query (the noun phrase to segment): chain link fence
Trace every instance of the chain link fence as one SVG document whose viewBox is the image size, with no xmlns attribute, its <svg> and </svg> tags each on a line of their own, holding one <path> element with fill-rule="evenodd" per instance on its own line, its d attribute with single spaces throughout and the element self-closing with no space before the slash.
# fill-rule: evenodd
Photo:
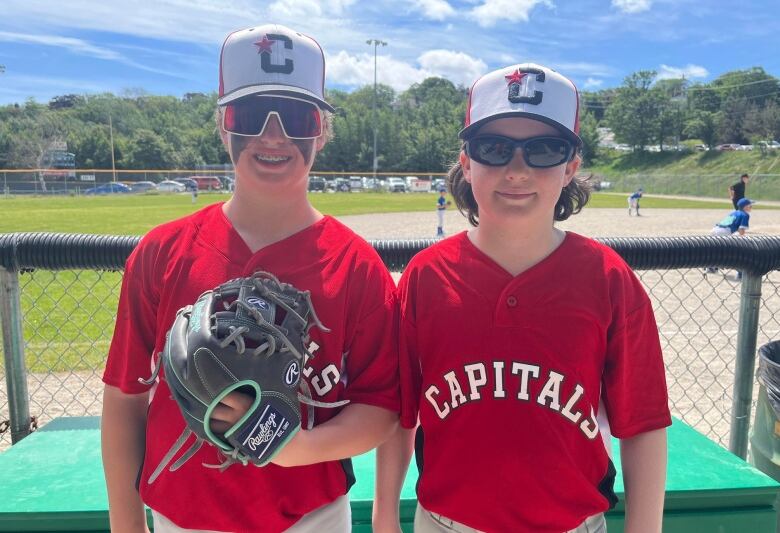
<svg viewBox="0 0 780 533">
<path fill-rule="evenodd" d="M 186 193 L 197 187 L 200 191 L 229 192 L 233 186 L 233 168 L 205 169 L 115 170 L 73 169 L 70 176 L 65 176 L 60 173 L 51 174 L 49 169 L 14 169 L 0 170 L 0 193 L 6 196 L 19 195 L 80 196 L 78 195 L 131 193 L 142 194 Z M 434 180 L 443 180 L 445 173 L 417 172 L 385 172 L 374 175 L 366 172 L 343 172 L 324 171 L 312 173 L 310 183 L 310 191 L 331 190 L 335 192 L 398 192 L 402 189 L 407 192 L 427 192 L 435 189 Z M 109 189 L 105 186 L 115 183 L 125 185 L 129 188 Z M 392 186 L 387 182 L 391 178 L 402 179 Z"/>
<path fill-rule="evenodd" d="M 641 187 L 649 194 L 678 195 L 727 199 L 729 186 L 738 181 L 740 173 L 724 174 L 677 174 L 639 173 L 635 174 L 621 173 L 619 175 L 599 176 L 602 183 L 606 181 L 610 185 L 605 190 L 625 193 L 634 191 Z M 780 200 L 780 174 L 758 174 L 750 173 L 749 195 L 750 199 L 771 200 Z"/>
<path fill-rule="evenodd" d="M 638 255 L 626 258 L 634 267 L 652 299 L 663 349 L 672 413 L 725 448 L 729 445 L 731 419 L 734 403 L 735 372 L 738 347 L 739 319 L 743 296 L 736 270 L 722 269 L 713 274 L 705 274 L 701 267 L 678 268 L 680 260 L 670 261 L 670 269 L 647 267 L 647 259 Z M 39 426 L 58 416 L 100 415 L 102 403 L 102 370 L 113 330 L 122 272 L 103 270 L 68 270 L 22 269 L 18 274 L 30 414 Z M 756 342 L 758 346 L 780 337 L 780 271 L 769 271 L 761 280 L 761 295 Z M 431 243 L 426 241 L 374 242 L 391 271 L 400 271 L 414 252 Z M 9 420 L 9 396 L 6 384 L 6 368 L 0 367 L 0 423 Z M 721 261 L 715 260 L 711 248 L 693 253 L 700 264 L 729 264 L 727 253 Z M 11 437 L 8 423 L 0 426 L 0 450 L 11 445 Z M 708 237 L 697 237 L 697 242 L 715 243 L 734 256 L 734 249 Z M 623 239 L 627 244 L 623 256 L 631 255 L 630 247 L 649 239 Z M 774 254 L 780 261 L 780 239 L 774 239 Z M 737 252 L 744 254 L 745 242 L 735 242 L 743 246 Z M 655 264 L 664 259 L 651 259 Z M 753 388 L 753 401 L 758 390 Z"/>
</svg>

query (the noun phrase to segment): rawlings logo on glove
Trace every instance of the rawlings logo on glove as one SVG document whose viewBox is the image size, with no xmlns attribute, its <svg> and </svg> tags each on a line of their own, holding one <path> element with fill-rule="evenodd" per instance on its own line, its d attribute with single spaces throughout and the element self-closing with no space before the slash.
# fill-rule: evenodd
<svg viewBox="0 0 780 533">
<path fill-rule="evenodd" d="M 186 428 L 149 478 L 148 484 L 156 479 L 193 434 L 196 441 L 168 470 L 175 471 L 194 455 L 205 442 L 216 447 L 226 458 L 221 465 L 203 465 L 224 469 L 235 463 L 266 465 L 301 428 L 300 402 L 308 405 L 308 429 L 314 424 L 313 407 L 338 407 L 348 402 L 325 403 L 313 400 L 306 381 L 301 378 L 301 370 L 309 353 L 306 349 L 311 327 L 316 326 L 327 332 L 314 311 L 308 291 L 301 291 L 268 273 L 259 272 L 250 277 L 232 280 L 202 294 L 195 303 L 180 310 L 166 338 L 166 344 L 151 378 L 142 382 L 150 385 L 156 380 L 160 367 L 164 367 L 166 381 L 186 423 Z M 238 422 L 224 433 L 215 433 L 210 427 L 211 414 L 223 398 L 233 392 L 248 394 L 254 398 L 253 404 Z"/>
</svg>

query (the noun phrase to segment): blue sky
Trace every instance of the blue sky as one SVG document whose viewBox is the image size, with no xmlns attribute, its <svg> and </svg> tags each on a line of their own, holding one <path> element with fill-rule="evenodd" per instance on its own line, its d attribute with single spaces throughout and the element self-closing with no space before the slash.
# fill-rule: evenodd
<svg viewBox="0 0 780 533">
<path fill-rule="evenodd" d="M 378 79 L 400 91 L 432 74 L 469 86 L 480 74 L 505 65 L 528 61 L 545 64 L 571 77 L 581 89 L 590 90 L 619 86 L 626 75 L 641 69 L 658 70 L 660 77 L 680 77 L 707 82 L 730 70 L 760 66 L 780 78 L 780 0 L 547 0 L 220 0 L 0 0 L 0 64 L 6 67 L 0 75 L 0 104 L 25 101 L 30 96 L 41 102 L 66 93 L 167 94 L 214 91 L 217 86 L 217 63 L 222 39 L 232 30 L 272 22 L 283 24 L 310 35 L 320 42 L 328 58 L 326 86 L 348 90 L 373 82 L 373 52 L 365 40 L 376 38 L 389 43 L 378 50 Z"/>
</svg>

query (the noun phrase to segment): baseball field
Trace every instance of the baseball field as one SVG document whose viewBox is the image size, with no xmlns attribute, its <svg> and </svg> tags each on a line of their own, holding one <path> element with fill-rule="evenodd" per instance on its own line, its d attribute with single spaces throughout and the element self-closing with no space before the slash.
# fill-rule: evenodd
<svg viewBox="0 0 780 533">
<path fill-rule="evenodd" d="M 0 233 L 27 231 L 41 231 L 127 235 L 141 235 L 158 224 L 184 216 L 208 204 L 226 200 L 227 194 L 212 193 L 199 195 L 194 205 L 189 194 L 110 195 L 96 197 L 80 196 L 28 197 L 20 196 L 0 197 Z M 324 213 L 336 216 L 381 213 L 421 212 L 428 211 L 433 212 L 436 196 L 429 194 L 397 194 L 383 193 L 333 194 L 312 193 L 310 197 L 315 207 Z M 727 200 L 645 197 L 641 207 L 651 209 L 727 209 L 731 206 Z M 623 208 L 627 204 L 623 193 L 595 193 L 587 208 Z"/>
<path fill-rule="evenodd" d="M 20 275 L 31 401 L 36 412 L 42 408 L 45 420 L 62 415 L 99 414 L 100 374 L 112 332 L 121 274 L 117 272 L 41 270 Z M 733 315 L 739 304 L 739 285 L 727 271 L 717 278 L 703 279 L 699 271 L 648 271 L 641 274 L 654 302 L 668 366 L 668 383 L 676 414 L 721 444 L 728 431 L 728 417 L 709 417 L 700 409 L 702 399 L 719 413 L 729 413 L 734 347 L 737 325 Z M 39 198 L 0 198 L 0 233 L 24 231 L 141 235 L 157 224 L 183 216 L 205 205 L 228 198 L 222 194 L 201 194 L 194 205 L 189 195 Z M 640 217 L 628 216 L 625 194 L 596 193 L 586 208 L 558 226 L 590 237 L 704 235 L 732 209 L 727 200 L 657 197 L 643 197 Z M 312 203 L 324 213 L 334 215 L 366 239 L 432 238 L 436 232 L 435 194 L 359 194 L 312 194 Z M 780 235 L 780 205 L 757 205 L 751 219 L 751 233 Z M 445 214 L 445 231 L 449 235 L 469 228 L 466 219 L 453 207 Z M 758 343 L 765 342 L 774 328 L 773 315 L 762 314 Z M 780 305 L 774 282 L 767 278 L 764 305 Z M 712 286 L 700 292 L 701 282 Z"/>
</svg>

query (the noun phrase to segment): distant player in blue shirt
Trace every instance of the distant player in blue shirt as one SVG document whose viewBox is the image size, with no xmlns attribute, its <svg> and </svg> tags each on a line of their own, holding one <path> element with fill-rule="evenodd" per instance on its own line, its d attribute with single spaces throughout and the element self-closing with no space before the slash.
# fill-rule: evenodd
<svg viewBox="0 0 780 533">
<path fill-rule="evenodd" d="M 742 198 L 736 203 L 737 209 L 733 211 L 727 216 L 715 225 L 711 232 L 712 235 L 728 236 L 733 235 L 744 236 L 746 231 L 749 227 L 750 211 L 752 210 L 752 206 L 755 202 L 747 198 Z M 705 270 L 705 273 L 716 273 L 718 268 L 710 267 Z M 741 272 L 737 272 L 737 281 L 742 278 Z"/>
<path fill-rule="evenodd" d="M 643 188 L 640 187 L 633 193 L 628 197 L 628 212 L 630 217 L 634 209 L 636 213 L 636 216 L 640 216 L 639 209 L 640 208 L 639 201 L 643 194 Z"/>
<path fill-rule="evenodd" d="M 444 214 L 447 207 L 452 203 L 446 199 L 446 190 L 443 186 L 439 189 L 440 195 L 437 201 L 437 212 L 438 218 L 437 237 L 443 237 L 444 235 L 443 225 L 444 221 Z"/>
</svg>

